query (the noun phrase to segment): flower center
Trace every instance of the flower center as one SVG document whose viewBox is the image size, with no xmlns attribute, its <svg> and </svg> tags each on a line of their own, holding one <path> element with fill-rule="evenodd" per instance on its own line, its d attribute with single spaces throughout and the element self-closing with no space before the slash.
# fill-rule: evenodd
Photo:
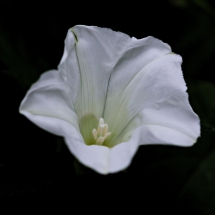
<svg viewBox="0 0 215 215">
<path fill-rule="evenodd" d="M 99 121 L 97 129 L 94 128 L 92 131 L 93 137 L 96 141 L 96 142 L 98 145 L 102 145 L 105 140 L 111 135 L 111 132 L 108 132 L 108 127 L 107 123 L 105 123 L 103 118 L 100 118 Z"/>
</svg>

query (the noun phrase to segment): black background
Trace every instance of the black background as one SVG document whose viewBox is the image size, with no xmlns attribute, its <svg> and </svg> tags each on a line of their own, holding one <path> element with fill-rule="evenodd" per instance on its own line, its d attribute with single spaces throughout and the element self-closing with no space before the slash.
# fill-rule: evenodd
<svg viewBox="0 0 215 215">
<path fill-rule="evenodd" d="M 214 67 L 215 47 L 215 5 L 214 1 L 198 0 L 143 1 L 139 2 L 132 1 L 120 3 L 112 2 L 88 3 L 73 1 L 67 1 L 49 2 L 0 0 L 0 89 L 1 101 L 0 172 L 0 196 L 1 202 L 7 203 L 37 199 L 37 202 L 50 202 L 74 198 L 83 205 L 91 200 L 97 205 L 101 200 L 103 206 L 111 208 L 111 205 L 119 205 L 118 201 L 124 199 L 123 210 L 129 206 L 144 208 L 142 212 L 146 214 L 145 207 L 158 212 L 164 211 L 171 214 L 194 214 L 211 215 L 215 214 L 215 91 Z M 50 134 L 39 128 L 18 113 L 18 108 L 28 89 L 44 71 L 57 68 L 63 52 L 64 40 L 68 29 L 76 24 L 91 25 L 110 28 L 116 31 L 120 31 L 139 39 L 151 35 L 160 39 L 170 45 L 173 51 L 183 57 L 183 66 L 184 78 L 187 83 L 190 103 L 201 120 L 201 137 L 193 147 L 187 148 L 168 146 L 141 146 L 127 170 L 119 173 L 102 176 L 80 165 L 66 147 L 62 138 Z M 71 212 L 75 206 L 71 200 Z M 95 211 L 96 206 L 88 210 Z M 131 200 L 137 203 L 131 205 Z M 111 196 L 106 201 L 107 195 Z M 96 194 L 96 199 L 92 196 Z"/>
</svg>

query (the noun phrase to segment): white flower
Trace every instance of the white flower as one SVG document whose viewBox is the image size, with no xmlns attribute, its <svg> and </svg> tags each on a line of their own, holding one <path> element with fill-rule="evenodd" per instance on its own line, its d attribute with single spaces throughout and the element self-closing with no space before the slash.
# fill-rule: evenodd
<svg viewBox="0 0 215 215">
<path fill-rule="evenodd" d="M 147 37 L 139 40 L 122 33 L 103 28 L 84 26 L 75 26 L 69 30 L 65 42 L 65 48 L 63 56 L 57 70 L 52 70 L 44 73 L 36 83 L 30 88 L 20 106 L 20 112 L 38 126 L 54 134 L 63 136 L 70 151 L 80 162 L 102 174 L 113 173 L 125 169 L 130 163 L 136 151 L 140 145 L 151 144 L 166 144 L 182 146 L 192 146 L 200 134 L 199 118 L 193 111 L 189 103 L 181 68 L 182 57 L 173 53 L 168 45 L 159 40 L 152 37 Z"/>
</svg>

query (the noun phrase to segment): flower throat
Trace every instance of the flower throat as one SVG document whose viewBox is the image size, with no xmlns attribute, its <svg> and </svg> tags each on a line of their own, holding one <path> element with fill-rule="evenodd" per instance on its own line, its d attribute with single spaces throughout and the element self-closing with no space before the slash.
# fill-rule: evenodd
<svg viewBox="0 0 215 215">
<path fill-rule="evenodd" d="M 88 113 L 87 113 L 80 118 L 79 125 L 80 131 L 86 145 L 100 145 L 109 147 L 108 145 L 110 144 L 108 140 L 107 141 L 108 138 L 112 133 L 108 131 L 108 125 L 104 120 L 103 118 L 98 119 L 94 114 Z"/>
</svg>

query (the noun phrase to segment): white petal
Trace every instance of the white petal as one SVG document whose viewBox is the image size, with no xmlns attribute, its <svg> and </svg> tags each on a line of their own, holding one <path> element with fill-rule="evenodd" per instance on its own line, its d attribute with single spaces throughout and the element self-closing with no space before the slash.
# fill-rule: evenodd
<svg viewBox="0 0 215 215">
<path fill-rule="evenodd" d="M 121 33 L 102 28 L 82 26 L 76 26 L 68 31 L 63 57 L 59 65 L 59 71 L 51 71 L 44 74 L 31 88 L 22 102 L 19 111 L 40 127 L 55 134 L 63 136 L 70 150 L 79 161 L 98 172 L 104 174 L 119 171 L 127 167 L 140 144 L 161 144 L 192 145 L 199 135 L 199 120 L 189 105 L 186 89 L 181 70 L 181 57 L 172 54 L 169 46 L 154 38 L 150 37 L 138 40 Z M 98 121 L 102 116 L 107 123 L 111 134 L 108 140 L 112 140 L 113 148 L 94 145 L 86 145 L 79 131 L 79 125 L 88 123 L 91 128 L 85 132 L 93 139 L 92 131 L 97 125 Z"/>
<path fill-rule="evenodd" d="M 75 104 L 78 92 L 81 88 L 81 79 L 80 75 L 79 62 L 77 57 L 76 48 L 76 41 L 75 37 L 71 31 L 72 30 L 69 30 L 66 37 L 65 42 L 65 44 L 63 56 L 59 65 L 58 68 L 61 74 L 64 81 L 69 88 L 69 96 L 72 103 Z"/>
<path fill-rule="evenodd" d="M 170 99 L 159 102 L 149 107 L 145 108 L 140 112 L 139 116 L 139 120 L 142 120 L 141 124 L 146 126 L 145 128 L 149 129 L 151 134 L 158 139 L 155 141 L 149 141 L 145 139 L 141 144 L 170 144 L 182 146 L 190 146 L 194 144 L 200 135 L 200 125 L 198 116 L 195 114 L 189 104 L 188 99 L 187 93 L 181 93 L 170 98 Z"/>
<path fill-rule="evenodd" d="M 76 39 L 71 31 L 71 29 L 69 29 L 67 33 L 66 38 L 64 42 L 64 52 L 60 62 L 59 66 L 66 62 L 68 60 L 73 60 L 68 58 L 72 57 L 70 56 L 71 52 L 73 52 L 74 49 L 75 51 L 75 47 Z"/>
<path fill-rule="evenodd" d="M 126 86 L 135 75 L 140 70 L 146 65 L 157 58 L 171 52 L 171 48 L 166 44 L 154 38 L 150 37 L 138 40 L 120 32 L 115 32 L 109 29 L 103 28 L 84 26 L 74 26 L 71 30 L 73 34 L 73 40 L 77 37 L 76 45 L 75 45 L 79 67 L 80 75 L 80 83 L 77 98 L 75 105 L 76 112 L 79 118 L 87 113 L 93 113 L 98 118 L 104 115 L 105 108 L 107 102 L 106 98 L 116 93 L 120 95 L 123 91 L 121 82 L 124 82 L 123 86 Z M 71 73 L 72 69 L 67 71 Z M 74 58 L 72 55 L 70 59 Z"/>
<path fill-rule="evenodd" d="M 130 37 L 122 33 L 116 32 L 109 29 L 93 27 L 83 26 L 74 26 L 71 30 L 75 38 L 77 38 L 75 47 L 78 61 L 80 78 L 77 98 L 75 104 L 75 109 L 78 116 L 80 119 L 84 114 L 89 113 L 94 114 L 98 119 L 102 117 L 106 99 L 110 75 L 115 64 L 126 44 L 131 40 Z M 71 70 L 67 70 L 68 73 L 72 72 L 72 68 Z"/>
<path fill-rule="evenodd" d="M 71 129 L 70 127 L 74 127 L 79 130 L 77 117 L 74 111 L 73 112 L 74 107 L 69 98 L 68 89 L 62 78 L 60 72 L 53 70 L 43 74 L 40 78 L 30 89 L 27 93 L 20 106 L 19 111 L 24 115 L 30 120 L 40 127 L 54 134 L 64 136 L 65 133 Z"/>
<path fill-rule="evenodd" d="M 133 134 L 131 139 L 127 142 L 124 142 L 112 148 L 110 148 L 103 146 L 94 145 L 88 146 L 81 141 L 78 141 L 78 135 L 74 142 L 74 132 L 73 132 L 65 137 L 66 142 L 68 147 L 74 156 L 83 164 L 93 169 L 97 172 L 103 174 L 114 173 L 122 170 L 129 166 L 135 153 L 139 146 L 139 142 L 141 141 L 141 129 L 136 129 Z"/>
<path fill-rule="evenodd" d="M 129 82 L 122 80 L 121 73 L 117 71 L 111 80 L 107 100 L 106 112 L 104 116 L 110 128 L 114 130 L 118 130 L 119 135 L 117 141 L 115 136 L 110 137 L 113 144 L 120 141 L 120 139 L 124 139 L 124 135 L 131 130 L 144 124 L 151 124 L 154 122 L 147 119 L 151 118 L 152 119 L 157 119 L 156 125 L 168 126 L 193 138 L 193 144 L 199 135 L 199 121 L 198 116 L 194 113 L 189 104 L 187 97 L 186 88 L 181 69 L 181 57 L 174 54 L 167 54 L 158 58 L 147 65 L 137 72 L 131 77 Z M 144 112 L 145 109 L 151 110 L 156 108 L 160 110 L 155 117 L 154 112 Z M 162 111 L 167 110 L 166 106 L 169 108 L 164 117 Z M 121 88 L 124 90 L 119 94 L 117 88 Z M 108 116 L 112 116 L 111 117 L 108 122 Z M 118 81 L 118 86 L 116 87 L 117 79 Z"/>
<path fill-rule="evenodd" d="M 76 114 L 77 114 L 79 119 L 85 114 L 93 114 L 98 119 L 103 116 L 105 120 L 110 127 L 110 129 L 121 129 L 132 119 L 126 117 L 127 112 L 122 112 L 119 105 L 125 105 L 125 103 L 116 101 L 122 96 L 126 87 L 139 72 L 144 67 L 156 59 L 167 54 L 171 53 L 171 48 L 166 44 L 152 37 L 149 37 L 139 40 L 135 38 L 131 38 L 127 35 L 119 32 L 115 32 L 109 29 L 85 26 L 74 26 L 68 34 L 65 44 L 69 44 L 70 48 L 65 49 L 64 56 L 61 61 L 61 64 L 67 65 L 65 71 L 71 75 L 67 75 L 67 82 L 73 86 L 72 95 L 77 92 L 74 102 Z M 111 137 L 114 138 L 117 134 L 111 130 L 112 134 Z M 126 93 L 133 87 L 127 87 Z M 119 120 L 122 116 L 125 120 L 123 121 Z M 67 42 L 67 40 L 71 40 L 74 42 Z M 92 127 L 89 133 L 91 132 L 93 128 Z M 72 31 L 73 36 L 70 35 Z M 127 97 L 123 100 L 126 101 Z"/>
</svg>

